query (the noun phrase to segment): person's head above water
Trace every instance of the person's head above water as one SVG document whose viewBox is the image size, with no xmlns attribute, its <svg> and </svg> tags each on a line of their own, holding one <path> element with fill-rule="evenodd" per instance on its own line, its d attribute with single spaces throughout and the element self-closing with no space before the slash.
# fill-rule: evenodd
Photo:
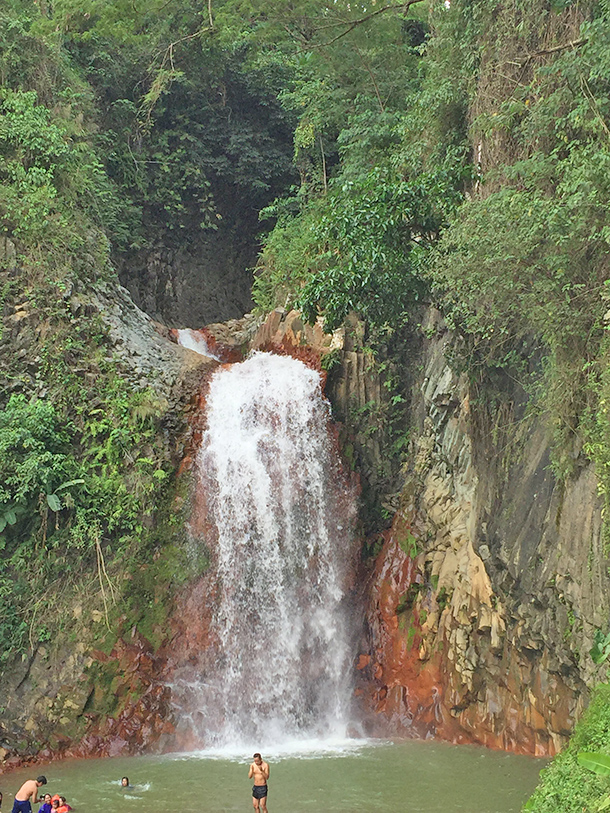
<svg viewBox="0 0 610 813">
<path fill-rule="evenodd" d="M 262 757 L 260 753 L 259 754 L 258 752 L 253 755 L 254 760 L 258 766 L 259 765 L 260 765 L 262 761 Z"/>
<path fill-rule="evenodd" d="M 36 782 L 39 787 L 47 784 L 47 780 L 45 776 L 43 775 L 37 777 Z"/>
<path fill-rule="evenodd" d="M 122 777 L 121 782 L 122 787 L 128 787 L 129 785 L 129 780 L 127 776 L 123 776 L 125 777 Z"/>
</svg>

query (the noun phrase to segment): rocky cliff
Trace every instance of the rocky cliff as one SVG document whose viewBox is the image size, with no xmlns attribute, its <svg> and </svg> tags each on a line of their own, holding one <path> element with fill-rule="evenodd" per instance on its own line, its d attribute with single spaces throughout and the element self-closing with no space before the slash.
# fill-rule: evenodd
<svg viewBox="0 0 610 813">
<path fill-rule="evenodd" d="M 411 411 L 413 434 L 400 504 L 368 580 L 366 591 L 366 632 L 358 664 L 361 677 L 359 689 L 372 731 L 431 736 L 540 755 L 554 754 L 562 747 L 585 703 L 596 672 L 589 654 L 595 627 L 605 628 L 609 611 L 607 557 L 601 533 L 601 509 L 594 470 L 575 450 L 575 474 L 564 483 L 555 479 L 550 464 L 548 432 L 541 418 L 529 413 L 524 393 L 513 381 L 500 400 L 477 392 L 465 375 L 456 374 L 450 362 L 456 341 L 435 311 L 428 311 L 422 325 L 425 337 L 420 354 L 413 362 L 418 371 L 412 392 Z M 363 370 L 350 362 L 352 391 L 362 389 Z"/>
<path fill-rule="evenodd" d="M 346 456 L 360 475 L 364 489 L 376 494 L 390 520 L 366 541 L 359 591 L 364 623 L 356 663 L 357 693 L 365 728 L 373 735 L 430 736 L 540 755 L 553 754 L 563 745 L 587 699 L 596 671 L 588 654 L 595 628 L 604 628 L 609 612 L 607 562 L 594 472 L 574 449 L 575 473 L 567 482 L 557 481 L 550 466 L 548 434 L 540 417 L 529 414 L 525 395 L 514 382 L 499 399 L 480 392 L 452 363 L 456 341 L 435 310 L 426 313 L 401 373 L 409 391 L 410 449 L 402 472 L 389 460 L 383 431 L 365 432 L 370 405 L 387 406 L 388 396 L 378 364 L 364 348 L 357 323 L 331 336 L 303 324 L 298 314 L 275 311 L 260 328 L 254 319 L 209 327 L 208 335 L 235 358 L 249 347 L 287 353 L 330 368 L 327 386 Z M 41 646 L 6 673 L 0 694 L 3 713 L 0 758 L 6 768 L 35 757 L 105 755 L 192 746 L 172 700 L 168 677 L 206 644 L 206 622 L 199 613 L 211 588 L 204 564 L 186 583 L 178 584 L 162 560 L 142 567 L 142 579 L 151 578 L 148 636 L 122 616 L 110 634 L 100 600 L 74 597 L 68 639 Z M 189 447 L 199 430 L 195 420 L 185 434 L 185 417 L 195 415 L 206 376 L 218 363 L 176 346 L 167 331 L 133 306 L 125 291 L 98 291 L 95 309 L 107 323 L 115 350 L 130 365 L 134 382 L 151 381 L 169 405 L 166 432 L 188 481 Z M 25 316 L 16 323 L 20 332 L 28 324 Z M 184 498 L 176 495 L 177 517 Z M 75 291 L 73 308 L 83 307 Z"/>
</svg>

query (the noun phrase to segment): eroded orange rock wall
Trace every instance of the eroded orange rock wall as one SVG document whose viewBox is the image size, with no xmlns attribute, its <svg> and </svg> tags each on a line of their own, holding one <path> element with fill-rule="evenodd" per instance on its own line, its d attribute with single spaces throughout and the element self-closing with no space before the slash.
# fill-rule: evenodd
<svg viewBox="0 0 610 813">
<path fill-rule="evenodd" d="M 562 748 L 588 699 L 588 687 L 600 678 L 589 654 L 595 628 L 607 626 L 609 575 L 596 563 L 604 561 L 599 502 L 594 473 L 585 459 L 565 485 L 554 480 L 549 461 L 549 439 L 543 425 L 527 416 L 516 400 L 506 400 L 502 409 L 480 395 L 473 404 L 473 386 L 448 363 L 454 339 L 433 311 L 425 327 L 428 337 L 419 360 L 421 366 L 411 405 L 414 427 L 403 489 L 391 529 L 385 533 L 366 592 L 366 636 L 356 664 L 360 677 L 358 689 L 368 728 L 372 733 L 439 737 L 454 742 L 473 742 L 516 752 L 547 756 Z"/>
</svg>

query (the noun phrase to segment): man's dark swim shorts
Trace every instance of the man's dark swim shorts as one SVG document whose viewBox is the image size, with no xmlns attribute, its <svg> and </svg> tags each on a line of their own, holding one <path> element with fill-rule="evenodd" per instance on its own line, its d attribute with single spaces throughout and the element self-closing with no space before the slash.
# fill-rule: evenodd
<svg viewBox="0 0 610 813">
<path fill-rule="evenodd" d="M 32 813 L 32 810 L 30 800 L 22 800 L 22 801 L 15 799 L 13 806 L 12 813 Z"/>
<path fill-rule="evenodd" d="M 252 791 L 253 798 L 258 799 L 262 799 L 268 795 L 268 788 L 266 784 L 264 785 L 254 785 Z"/>
</svg>

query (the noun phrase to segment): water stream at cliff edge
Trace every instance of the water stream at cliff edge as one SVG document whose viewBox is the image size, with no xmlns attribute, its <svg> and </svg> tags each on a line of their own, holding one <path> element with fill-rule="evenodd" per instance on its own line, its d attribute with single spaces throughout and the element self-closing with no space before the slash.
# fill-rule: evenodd
<svg viewBox="0 0 610 813">
<path fill-rule="evenodd" d="M 356 514 L 354 489 L 349 485 L 338 458 L 331 431 L 329 405 L 322 395 L 319 374 L 294 358 L 257 353 L 244 362 L 219 369 L 212 378 L 206 400 L 207 426 L 197 460 L 197 491 L 213 556 L 217 593 L 212 626 L 215 643 L 209 662 L 195 680 L 183 684 L 181 706 L 191 712 L 192 723 L 203 741 L 219 749 L 248 748 L 259 750 L 292 742 L 342 741 L 346 736 L 350 716 L 352 647 L 346 598 L 352 581 L 355 556 L 354 523 Z"/>
</svg>

